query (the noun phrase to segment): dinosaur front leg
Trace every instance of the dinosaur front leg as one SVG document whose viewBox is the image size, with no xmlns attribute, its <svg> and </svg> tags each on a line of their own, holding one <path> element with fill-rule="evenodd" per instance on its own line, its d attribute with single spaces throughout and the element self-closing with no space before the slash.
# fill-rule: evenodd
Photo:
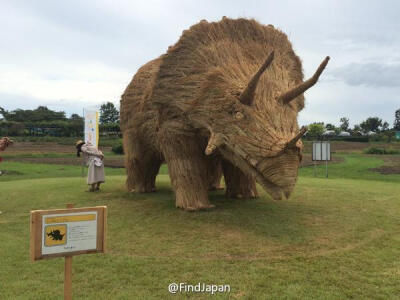
<svg viewBox="0 0 400 300">
<path fill-rule="evenodd" d="M 220 184 L 222 176 L 222 171 L 221 158 L 215 155 L 211 155 L 206 157 L 207 176 L 208 180 L 208 189 L 209 191 L 213 191 L 223 189 Z"/>
<path fill-rule="evenodd" d="M 208 183 L 206 161 L 205 156 L 202 152 L 200 147 L 193 136 L 172 136 L 164 135 L 162 141 L 162 146 L 164 154 L 168 167 L 172 185 L 174 189 L 176 198 L 176 207 L 191 211 L 215 207 L 209 203 L 208 194 Z"/>
<path fill-rule="evenodd" d="M 245 175 L 240 169 L 234 166 L 229 162 L 223 159 L 222 163 L 222 167 L 225 180 L 226 188 L 226 196 L 232 198 L 254 198 L 258 197 L 258 193 L 256 187 L 256 183 L 255 179 Z"/>
</svg>

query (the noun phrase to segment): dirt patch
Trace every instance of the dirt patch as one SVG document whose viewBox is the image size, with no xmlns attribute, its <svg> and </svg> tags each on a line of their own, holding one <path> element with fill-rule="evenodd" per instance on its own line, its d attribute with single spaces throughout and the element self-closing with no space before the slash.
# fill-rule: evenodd
<svg viewBox="0 0 400 300">
<path fill-rule="evenodd" d="M 75 157 L 71 157 L 65 158 L 67 157 L 53 158 L 30 158 L 16 157 L 14 158 L 4 158 L 4 161 L 26 162 L 33 163 L 52 164 L 71 165 L 82 165 L 82 158 Z M 123 157 L 119 157 L 115 158 L 106 158 L 104 159 L 104 163 L 105 167 L 118 168 L 123 168 L 124 166 L 124 161 Z"/>
<path fill-rule="evenodd" d="M 400 174 L 400 166 L 381 166 L 381 167 L 370 169 L 372 171 L 377 172 L 384 175 L 399 174 Z"/>
<path fill-rule="evenodd" d="M 369 169 L 372 171 L 377 172 L 384 175 L 399 174 L 400 174 L 400 156 L 384 155 L 375 155 L 374 157 L 381 159 L 385 162 L 384 166 L 382 166 L 377 168 Z"/>
</svg>

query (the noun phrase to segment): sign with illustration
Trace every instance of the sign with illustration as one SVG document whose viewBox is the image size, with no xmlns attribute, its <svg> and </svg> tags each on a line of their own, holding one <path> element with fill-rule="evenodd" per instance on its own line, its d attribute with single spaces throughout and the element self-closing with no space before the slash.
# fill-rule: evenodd
<svg viewBox="0 0 400 300">
<path fill-rule="evenodd" d="M 106 207 L 101 206 L 89 208 L 75 208 L 55 210 L 37 210 L 31 212 L 31 256 L 32 260 L 56 256 L 73 255 L 97 252 L 104 252 L 105 240 L 105 229 Z"/>
<path fill-rule="evenodd" d="M 99 124 L 98 126 L 99 115 L 97 111 L 85 111 L 84 140 L 86 143 L 89 142 L 93 145 L 98 146 L 99 136 Z"/>
</svg>

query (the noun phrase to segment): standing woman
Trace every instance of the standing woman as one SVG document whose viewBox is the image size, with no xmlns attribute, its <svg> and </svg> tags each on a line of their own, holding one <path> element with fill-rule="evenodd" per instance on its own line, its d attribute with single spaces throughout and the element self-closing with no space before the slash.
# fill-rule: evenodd
<svg viewBox="0 0 400 300">
<path fill-rule="evenodd" d="M 7 137 L 4 137 L 0 139 L 0 152 L 3 151 L 8 147 L 13 144 L 13 141 Z M 0 156 L 0 161 L 1 163 L 2 159 Z M 2 171 L 0 171 L 0 175 L 2 175 Z"/>
<path fill-rule="evenodd" d="M 80 157 L 80 153 L 83 152 L 85 162 L 88 167 L 88 171 L 87 184 L 90 186 L 89 189 L 90 192 L 98 191 L 100 188 L 100 184 L 105 182 L 104 164 L 103 162 L 104 154 L 93 145 L 90 142 L 86 143 L 81 140 L 76 143 L 77 152 L 77 156 Z"/>
</svg>

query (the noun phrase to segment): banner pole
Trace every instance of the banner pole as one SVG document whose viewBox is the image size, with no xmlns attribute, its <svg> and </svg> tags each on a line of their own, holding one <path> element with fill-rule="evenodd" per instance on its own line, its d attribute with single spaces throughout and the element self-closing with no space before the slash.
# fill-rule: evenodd
<svg viewBox="0 0 400 300">
<path fill-rule="evenodd" d="M 84 125 L 83 132 L 84 138 L 83 136 L 84 142 L 86 142 L 85 139 L 85 116 L 84 107 L 83 109 L 83 123 L 84 121 L 83 125 Z M 84 177 L 84 158 L 82 158 L 81 174 L 81 177 Z"/>
</svg>

